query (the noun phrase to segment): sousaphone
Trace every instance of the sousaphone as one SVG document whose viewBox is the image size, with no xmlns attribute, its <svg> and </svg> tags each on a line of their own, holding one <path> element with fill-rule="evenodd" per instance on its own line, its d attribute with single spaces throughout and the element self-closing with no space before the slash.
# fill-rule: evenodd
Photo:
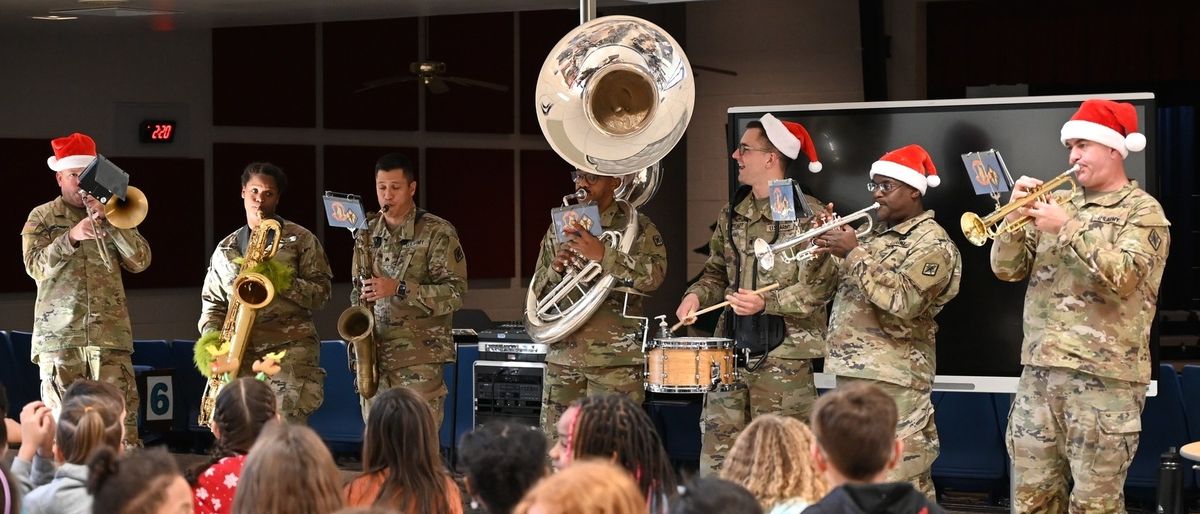
<svg viewBox="0 0 1200 514">
<path fill-rule="evenodd" d="M 556 44 L 541 68 L 535 93 L 538 123 L 551 147 L 576 169 L 594 174 L 623 178 L 616 198 L 628 221 L 624 230 L 607 232 L 603 240 L 627 254 L 637 237 L 637 208 L 647 202 L 657 189 L 661 172 L 658 163 L 680 141 L 694 109 L 695 91 L 692 68 L 679 45 L 665 30 L 645 20 L 628 16 L 607 16 L 584 23 L 567 34 Z M 571 269 L 556 289 L 539 300 L 531 285 L 526 302 L 526 327 L 530 337 L 541 344 L 560 341 L 588 320 L 617 284 L 615 277 Z"/>
</svg>

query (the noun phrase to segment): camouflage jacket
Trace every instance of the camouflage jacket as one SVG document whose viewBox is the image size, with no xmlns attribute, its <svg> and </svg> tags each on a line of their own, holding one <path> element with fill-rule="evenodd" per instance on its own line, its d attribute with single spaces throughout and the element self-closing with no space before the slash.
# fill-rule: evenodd
<svg viewBox="0 0 1200 514">
<path fill-rule="evenodd" d="M 1150 381 L 1149 331 L 1155 315 L 1157 297 L 1170 242 L 1169 224 L 1159 202 L 1132 182 L 1118 190 L 1086 199 L 1082 187 L 1064 205 L 1070 219 L 1055 236 L 1035 230 L 1032 223 L 1016 234 L 997 238 L 991 250 L 991 267 L 998 278 L 1011 282 L 1029 278 L 1024 308 L 1024 335 L 1021 364 L 1068 368 L 1103 377 L 1144 384 Z M 1071 193 L 1064 191 L 1055 194 L 1060 200 Z"/>
<path fill-rule="evenodd" d="M 121 274 L 122 268 L 133 273 L 141 272 L 151 264 L 151 254 L 148 243 L 136 229 L 105 228 L 107 236 L 103 240 L 114 265 L 112 271 L 106 270 L 100 255 L 97 240 L 83 240 L 73 247 L 67 234 L 75 224 L 86 217 L 86 210 L 69 205 L 61 197 L 39 206 L 31 212 L 22 230 L 23 256 L 26 273 L 36 281 L 38 290 L 34 309 L 33 352 L 41 352 L 88 346 L 132 351 L 132 335 Z"/>
<path fill-rule="evenodd" d="M 285 291 L 277 291 L 273 300 L 266 306 L 258 310 L 248 341 L 248 351 L 262 351 L 273 350 L 298 340 L 319 341 L 312 317 L 312 310 L 321 308 L 329 298 L 331 286 L 331 271 L 323 247 L 313 234 L 299 225 L 279 218 L 283 232 L 280 248 L 273 258 L 295 269 L 291 286 Z M 240 239 L 249 236 L 249 228 L 244 226 L 220 241 L 214 251 L 202 290 L 202 311 L 198 326 L 201 334 L 211 331 L 220 331 L 226 318 L 232 284 L 241 267 L 233 261 L 243 255 Z"/>
<path fill-rule="evenodd" d="M 842 376 L 872 379 L 920 390 L 931 390 L 936 368 L 935 338 L 938 326 L 933 317 L 959 292 L 962 267 L 959 251 L 947 233 L 934 219 L 934 211 L 928 211 L 888 229 L 879 226 L 843 259 L 829 258 L 825 260 L 840 261 L 840 283 L 834 300 L 827 344 L 826 372 Z"/>
<path fill-rule="evenodd" d="M 402 300 L 394 296 L 372 305 L 375 318 L 374 333 L 377 345 L 390 345 L 404 349 L 399 365 L 407 366 L 437 362 L 453 362 L 456 354 L 451 333 L 453 313 L 461 307 L 467 288 L 467 264 L 455 227 L 443 218 L 427 213 L 416 219 L 415 209 L 394 229 L 389 229 L 382 216 L 375 217 L 359 237 L 369 238 L 366 243 L 355 245 L 354 263 L 370 262 L 373 276 L 383 276 L 405 281 L 407 294 Z M 355 280 L 350 299 L 352 305 L 360 304 L 361 284 Z"/>
<path fill-rule="evenodd" d="M 618 366 L 640 364 L 645 360 L 642 350 L 643 323 L 622 316 L 625 293 L 612 292 L 595 313 L 574 332 L 561 341 L 550 346 L 546 362 L 578 367 Z M 665 246 L 657 228 L 645 214 L 638 213 L 638 235 L 628 255 L 606 245 L 600 264 L 603 273 L 616 277 L 616 286 L 629 285 L 635 290 L 647 293 L 655 291 L 664 279 L 667 263 Z M 552 225 L 542 240 L 538 261 L 531 287 L 539 299 L 564 278 L 551 267 L 559 246 Z M 627 223 L 624 211 L 615 203 L 601 213 L 601 225 L 604 230 L 623 231 Z M 628 315 L 643 316 L 642 297 L 629 294 Z"/>
<path fill-rule="evenodd" d="M 695 293 L 698 297 L 702 308 L 722 302 L 726 294 L 733 292 L 739 287 L 751 290 L 778 282 L 781 287 L 764 294 L 764 313 L 783 316 L 787 334 L 782 344 L 771 352 L 771 356 L 788 359 L 809 359 L 824 356 L 824 339 L 827 322 L 826 306 L 836 287 L 836 267 L 826 258 L 821 265 L 812 267 L 786 262 L 777 256 L 772 270 L 764 271 L 759 267 L 753 251 L 753 240 L 761 238 L 768 242 L 780 243 L 812 229 L 814 223 L 808 218 L 800 218 L 795 221 L 778 223 L 778 234 L 766 199 L 756 199 L 750 194 L 733 208 L 732 236 L 727 233 L 730 204 L 722 209 L 709 244 L 710 253 L 699 278 L 684 294 Z M 727 315 L 733 315 L 727 308 L 716 325 L 715 335 L 723 336 Z M 805 199 L 813 212 L 821 212 L 825 207 L 815 198 L 806 195 Z M 734 252 L 740 252 L 741 284 L 731 284 L 737 273 Z M 801 251 L 806 244 L 792 249 Z"/>
</svg>

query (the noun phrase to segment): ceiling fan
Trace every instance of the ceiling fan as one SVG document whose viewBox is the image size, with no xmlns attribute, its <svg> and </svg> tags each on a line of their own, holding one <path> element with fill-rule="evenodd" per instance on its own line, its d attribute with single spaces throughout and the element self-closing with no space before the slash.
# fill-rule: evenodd
<svg viewBox="0 0 1200 514">
<path fill-rule="evenodd" d="M 443 94 L 450 90 L 449 84 L 471 87 L 478 87 L 501 92 L 508 92 L 510 87 L 500 84 L 462 77 L 450 76 L 443 76 L 447 68 L 445 62 L 429 60 L 419 60 L 409 64 L 410 76 L 396 76 L 378 79 L 366 82 L 355 93 L 411 81 L 418 81 L 428 88 L 429 92 L 433 94 Z"/>
</svg>

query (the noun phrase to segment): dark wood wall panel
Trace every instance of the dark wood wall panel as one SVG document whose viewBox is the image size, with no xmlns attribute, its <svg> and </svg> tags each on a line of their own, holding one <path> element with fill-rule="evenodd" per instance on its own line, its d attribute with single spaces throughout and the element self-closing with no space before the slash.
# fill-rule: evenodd
<svg viewBox="0 0 1200 514">
<path fill-rule="evenodd" d="M 197 287 L 203 282 L 210 254 L 204 243 L 204 163 L 203 159 L 131 157 L 112 157 L 112 161 L 130 174 L 130 184 L 139 188 L 146 194 L 150 206 L 146 220 L 137 228 L 150 244 L 152 255 L 151 267 L 137 274 L 125 273 L 123 281 L 127 288 L 178 287 Z"/>
<path fill-rule="evenodd" d="M 10 177 L 6 185 L 7 196 L 16 201 L 8 208 L 0 210 L 0 225 L 9 233 L 8 237 L 0 237 L 0 254 L 5 256 L 4 265 L 0 267 L 0 292 L 36 291 L 36 283 L 25 273 L 20 232 L 30 213 L 34 208 L 59 196 L 61 191 L 55 180 L 55 173 L 48 168 L 46 159 L 53 154 L 48 139 L 32 139 L 0 138 L 0 155 L 4 155 L 3 164 L 4 175 Z"/>
<path fill-rule="evenodd" d="M 428 18 L 429 46 L 427 58 L 447 63 L 446 77 L 460 77 L 500 84 L 509 87 L 508 92 L 449 83 L 449 91 L 442 94 L 426 94 L 426 130 L 442 132 L 512 133 L 514 121 L 513 105 L 514 91 L 514 35 L 513 31 L 514 13 L 491 13 L 432 17 Z"/>
<path fill-rule="evenodd" d="M 324 23 L 322 27 L 324 124 L 325 128 L 414 131 L 418 129 L 418 83 L 409 70 L 409 64 L 418 58 L 417 18 Z M 391 77 L 406 78 L 406 81 L 358 92 L 366 83 Z"/>
<path fill-rule="evenodd" d="M 539 72 L 554 45 L 571 30 L 578 25 L 578 12 L 574 10 L 550 10 L 546 11 L 530 11 L 518 13 L 519 19 L 520 98 L 519 102 L 520 132 L 526 134 L 542 134 L 536 117 L 535 94 Z"/>
<path fill-rule="evenodd" d="M 562 197 L 571 193 L 574 186 L 569 176 L 573 168 L 553 151 L 521 151 L 520 156 L 521 169 L 520 180 L 521 203 L 520 207 L 521 247 L 521 271 L 523 279 L 532 276 L 540 250 L 540 244 L 551 223 L 549 210 L 561 206 Z"/>
<path fill-rule="evenodd" d="M 1023 0 L 1011 2 L 932 2 L 927 4 L 927 62 L 928 90 L 930 98 L 955 98 L 963 96 L 965 86 L 1024 83 L 1036 86 L 1078 86 L 1086 90 L 1098 84 L 1107 84 L 1111 90 L 1125 84 L 1200 80 L 1200 32 L 1194 29 L 1200 21 L 1200 5 L 1190 1 L 1167 9 L 1153 2 L 1132 3 L 1109 0 L 1044 2 Z M 1120 13 L 1119 35 L 1097 36 L 1096 27 L 1114 26 L 1114 13 Z M 1062 23 L 1064 14 L 1070 17 L 1070 23 Z"/>
<path fill-rule="evenodd" d="M 324 150 L 325 190 L 360 195 L 368 213 L 378 211 L 378 204 L 374 187 L 374 166 L 379 157 L 392 152 L 402 152 L 414 163 L 414 171 L 419 170 L 418 152 L 416 148 L 402 148 L 355 146 L 326 146 Z M 329 227 L 326 231 L 325 246 L 334 274 L 334 281 L 349 281 L 353 244 L 349 230 Z"/>
<path fill-rule="evenodd" d="M 316 24 L 300 24 L 212 29 L 213 68 L 213 124 L 218 125 L 280 127 L 314 127 L 316 118 Z"/>
<path fill-rule="evenodd" d="M 469 277 L 473 279 L 508 278 L 513 277 L 514 261 L 513 246 L 515 241 L 513 152 L 508 150 L 455 149 L 432 148 L 426 151 L 425 183 L 426 207 L 429 211 L 450 221 L 456 228 L 467 256 Z"/>
<path fill-rule="evenodd" d="M 270 162 L 282 168 L 288 179 L 288 187 L 281 197 L 276 213 L 313 231 L 318 220 L 324 223 L 322 206 L 320 219 L 317 214 L 321 196 L 316 189 L 315 170 L 315 147 L 308 145 L 290 145 L 215 143 L 213 147 L 214 243 L 245 224 L 245 211 L 242 203 L 240 178 L 245 166 L 252 162 Z"/>
</svg>

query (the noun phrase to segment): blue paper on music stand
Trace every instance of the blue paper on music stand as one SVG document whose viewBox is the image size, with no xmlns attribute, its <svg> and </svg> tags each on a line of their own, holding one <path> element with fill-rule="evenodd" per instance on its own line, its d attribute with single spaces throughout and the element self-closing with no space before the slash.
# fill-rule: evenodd
<svg viewBox="0 0 1200 514">
<path fill-rule="evenodd" d="M 358 195 L 338 193 L 327 191 L 323 197 L 324 204 L 328 222 L 330 226 L 347 228 L 352 230 L 366 228 L 367 221 L 361 199 Z"/>
<path fill-rule="evenodd" d="M 966 153 L 961 155 L 963 162 L 972 185 L 977 195 L 993 195 L 1009 191 L 1010 177 L 999 152 L 994 150 Z"/>
</svg>

